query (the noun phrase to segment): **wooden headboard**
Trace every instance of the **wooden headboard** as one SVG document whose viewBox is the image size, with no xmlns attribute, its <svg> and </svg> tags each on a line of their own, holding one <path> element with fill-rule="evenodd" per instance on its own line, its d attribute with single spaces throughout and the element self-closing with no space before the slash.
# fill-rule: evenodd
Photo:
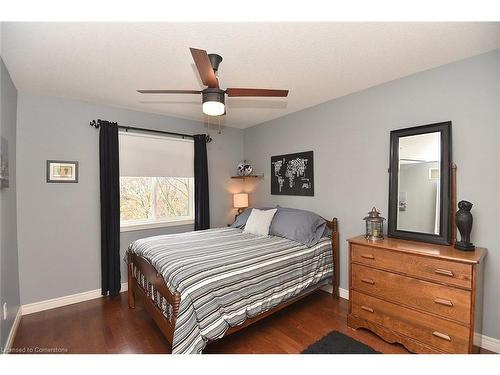
<svg viewBox="0 0 500 375">
<path fill-rule="evenodd" d="M 333 262 L 334 270 L 332 281 L 333 289 L 333 294 L 337 299 L 339 296 L 340 274 L 339 259 L 339 255 L 340 251 L 339 242 L 338 221 L 337 218 L 334 218 L 330 221 L 325 219 L 328 228 L 332 230 L 331 238 L 333 258 Z"/>
</svg>

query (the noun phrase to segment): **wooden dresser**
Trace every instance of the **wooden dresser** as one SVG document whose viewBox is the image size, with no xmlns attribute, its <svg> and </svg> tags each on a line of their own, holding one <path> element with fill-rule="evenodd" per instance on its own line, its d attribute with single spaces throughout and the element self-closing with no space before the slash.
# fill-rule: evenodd
<svg viewBox="0 0 500 375">
<path fill-rule="evenodd" d="M 450 246 L 437 245 L 389 238 L 377 241 L 368 241 L 362 236 L 348 239 L 349 247 L 350 306 L 347 325 L 352 328 L 367 328 L 389 342 L 399 342 L 412 352 L 421 353 L 472 353 L 477 349 L 473 346 L 474 332 L 481 333 L 482 321 L 482 268 L 487 249 L 478 248 L 473 252 L 465 252 L 459 251 Z"/>
</svg>

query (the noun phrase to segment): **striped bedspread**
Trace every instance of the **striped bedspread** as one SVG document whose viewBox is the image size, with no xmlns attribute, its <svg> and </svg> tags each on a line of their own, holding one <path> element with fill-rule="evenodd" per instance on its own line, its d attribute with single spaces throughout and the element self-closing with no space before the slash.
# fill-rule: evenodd
<svg viewBox="0 0 500 375">
<path fill-rule="evenodd" d="M 247 319 L 260 314 L 298 295 L 306 289 L 332 276 L 333 268 L 331 243 L 329 238 L 324 238 L 316 245 L 309 248 L 301 244 L 284 238 L 272 236 L 264 237 L 244 233 L 240 228 L 219 228 L 200 231 L 151 237 L 138 240 L 129 245 L 129 250 L 149 260 L 159 273 L 163 275 L 167 285 L 172 292 L 178 291 L 181 295 L 181 301 L 173 339 L 172 353 L 201 353 L 208 342 L 222 337 L 228 328 L 242 324 Z"/>
</svg>

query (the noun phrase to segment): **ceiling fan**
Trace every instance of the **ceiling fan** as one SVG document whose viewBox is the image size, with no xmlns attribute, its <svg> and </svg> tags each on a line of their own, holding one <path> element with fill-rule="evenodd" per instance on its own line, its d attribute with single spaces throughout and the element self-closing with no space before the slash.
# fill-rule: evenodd
<svg viewBox="0 0 500 375">
<path fill-rule="evenodd" d="M 202 107 L 203 113 L 212 116 L 219 116 L 225 114 L 225 97 L 226 93 L 230 97 L 288 97 L 288 90 L 266 89 L 242 88 L 228 88 L 224 90 L 220 88 L 216 73 L 223 58 L 217 54 L 208 54 L 205 50 L 190 48 L 191 53 L 203 84 L 208 87 L 203 90 L 136 90 L 142 94 L 202 94 Z"/>
</svg>

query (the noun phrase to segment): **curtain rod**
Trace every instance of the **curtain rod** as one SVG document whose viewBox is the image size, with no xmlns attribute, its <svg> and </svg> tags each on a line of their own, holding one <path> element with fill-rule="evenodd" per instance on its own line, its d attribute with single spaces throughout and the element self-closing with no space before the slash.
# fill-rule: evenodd
<svg viewBox="0 0 500 375">
<path fill-rule="evenodd" d="M 120 129 L 124 129 L 126 131 L 130 130 L 135 131 L 140 131 L 154 133 L 170 135 L 178 136 L 183 138 L 186 137 L 190 138 L 194 138 L 194 135 L 173 132 L 150 129 L 131 126 L 124 126 L 118 125 L 119 130 Z M 101 125 L 101 121 L 103 120 L 98 119 L 97 121 L 93 119 L 90 123 L 90 126 L 95 127 L 97 130 Z M 206 135 L 207 139 L 207 143 L 211 142 L 213 140 L 212 139 L 209 134 Z"/>
</svg>

